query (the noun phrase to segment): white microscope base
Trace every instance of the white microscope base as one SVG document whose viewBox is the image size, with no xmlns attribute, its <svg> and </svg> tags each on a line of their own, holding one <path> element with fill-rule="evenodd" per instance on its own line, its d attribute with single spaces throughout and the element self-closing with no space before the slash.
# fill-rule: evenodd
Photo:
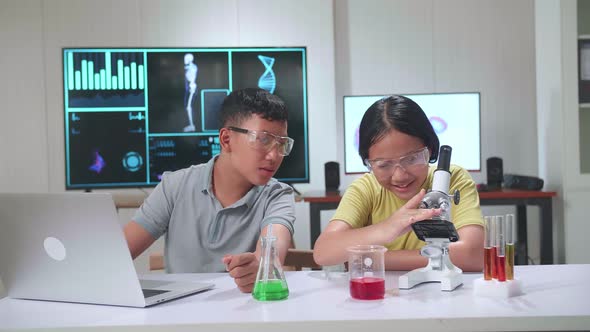
<svg viewBox="0 0 590 332">
<path fill-rule="evenodd" d="M 451 291 L 453 290 L 463 283 L 462 278 L 462 273 L 457 271 L 442 271 L 421 268 L 409 272 L 399 277 L 399 289 L 409 289 L 421 283 L 428 282 L 441 282 L 441 290 L 446 291 Z"/>
</svg>

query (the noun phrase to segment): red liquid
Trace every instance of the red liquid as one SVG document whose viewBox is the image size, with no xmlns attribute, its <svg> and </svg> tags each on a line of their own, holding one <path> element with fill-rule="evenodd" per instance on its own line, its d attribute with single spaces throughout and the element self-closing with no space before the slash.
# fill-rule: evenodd
<svg viewBox="0 0 590 332">
<path fill-rule="evenodd" d="M 495 259 L 495 258 L 492 254 L 492 249 L 493 248 L 489 247 L 488 248 L 484 248 L 484 280 L 492 280 L 492 263 Z"/>
<path fill-rule="evenodd" d="M 498 272 L 497 265 L 497 259 L 495 259 L 496 255 L 497 252 L 496 247 L 491 247 L 491 262 L 492 278 L 496 279 L 497 277 L 497 270 Z"/>
<path fill-rule="evenodd" d="M 497 280 L 501 282 L 506 281 L 506 267 L 505 269 L 506 260 L 505 256 L 497 256 L 496 258 L 497 272 Z"/>
<path fill-rule="evenodd" d="M 352 298 L 363 300 L 370 300 L 383 299 L 385 292 L 385 286 L 384 279 L 380 278 L 370 277 L 363 277 L 361 278 L 355 278 L 350 281 L 350 294 Z"/>
</svg>

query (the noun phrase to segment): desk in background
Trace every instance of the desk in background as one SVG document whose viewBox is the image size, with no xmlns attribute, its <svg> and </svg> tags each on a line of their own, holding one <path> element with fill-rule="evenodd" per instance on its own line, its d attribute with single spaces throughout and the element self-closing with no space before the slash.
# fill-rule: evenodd
<svg viewBox="0 0 590 332">
<path fill-rule="evenodd" d="M 516 264 L 523 265 L 527 264 L 528 251 L 527 244 L 527 219 L 526 206 L 538 206 L 540 209 L 540 234 L 541 264 L 553 264 L 553 241 L 552 198 L 556 196 L 557 192 L 513 190 L 505 189 L 500 191 L 479 192 L 480 201 L 480 205 L 509 205 L 516 206 L 517 214 L 517 234 L 518 248 L 516 258 Z M 321 219 L 320 215 L 322 210 L 332 210 L 336 209 L 341 199 L 343 192 L 310 191 L 303 194 L 303 200 L 309 203 L 310 211 L 310 233 L 311 247 L 312 249 L 321 232 Z"/>
<path fill-rule="evenodd" d="M 483 298 L 473 295 L 473 280 L 483 277 L 481 273 L 464 273 L 464 285 L 452 292 L 441 291 L 439 283 L 423 284 L 409 290 L 397 290 L 398 277 L 404 272 L 386 271 L 385 283 L 387 291 L 385 299 L 378 301 L 354 301 L 348 295 L 348 279 L 346 274 L 334 273 L 328 281 L 322 271 L 285 272 L 290 292 L 288 300 L 275 302 L 259 302 L 238 290 L 232 278 L 226 273 L 194 274 L 170 274 L 158 276 L 176 280 L 213 282 L 215 289 L 147 308 L 135 308 L 24 300 L 5 298 L 0 300 L 0 330 L 37 329 L 61 331 L 67 329 L 97 331 L 102 330 L 131 331 L 215 331 L 223 332 L 260 331 L 319 331 L 328 332 L 385 331 L 393 329 L 401 331 L 506 331 L 587 330 L 590 326 L 590 265 L 537 265 L 515 267 L 515 275 L 523 284 L 524 295 L 506 299 Z"/>
</svg>

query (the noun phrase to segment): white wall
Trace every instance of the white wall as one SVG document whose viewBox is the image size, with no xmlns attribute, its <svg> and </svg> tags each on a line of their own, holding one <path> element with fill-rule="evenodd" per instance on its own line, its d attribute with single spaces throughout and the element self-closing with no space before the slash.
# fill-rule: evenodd
<svg viewBox="0 0 590 332">
<path fill-rule="evenodd" d="M 561 239 L 558 254 L 558 261 L 570 263 L 589 263 L 590 259 L 582 246 L 587 240 L 587 235 L 590 231 L 590 225 L 587 221 L 587 203 L 590 199 L 590 174 L 581 174 L 580 169 L 580 148 L 587 148 L 580 139 L 580 125 L 578 101 L 577 21 L 579 17 L 576 12 L 576 0 L 565 0 L 557 2 L 550 0 L 535 0 L 537 75 L 537 94 L 539 135 L 538 139 L 540 171 L 548 187 L 558 192 L 558 196 L 554 201 L 555 213 L 564 217 L 555 221 L 554 239 Z"/>
<path fill-rule="evenodd" d="M 555 215 L 563 216 L 564 191 L 563 186 L 563 173 L 565 160 L 563 152 L 564 133 L 562 79 L 561 23 L 560 14 L 560 3 L 552 0 L 535 1 L 536 60 L 537 84 L 537 119 L 539 159 L 539 174 L 545 181 L 545 187 L 558 192 L 558 196 L 554 200 Z M 564 238 L 564 227 L 563 218 L 556 218 L 554 224 L 555 240 Z M 560 246 L 557 259 L 561 262 L 565 261 L 563 241 L 559 241 Z"/>
<path fill-rule="evenodd" d="M 2 102 L 0 109 L 2 120 L 0 124 L 0 191 L 47 191 L 49 179 L 48 168 L 46 93 L 44 72 L 45 68 L 45 61 L 43 57 L 43 9 L 41 0 L 27 0 L 23 1 L 4 1 L 0 3 L 0 44 L 2 48 L 0 55 L 0 98 Z"/>
<path fill-rule="evenodd" d="M 588 203 L 590 199 L 590 173 L 581 173 L 580 167 L 581 153 L 582 148 L 587 156 L 589 142 L 581 141 L 580 118 L 578 88 L 578 28 L 577 24 L 579 20 L 587 23 L 590 18 L 590 11 L 580 12 L 576 10 L 586 6 L 576 6 L 576 0 L 565 0 L 560 2 L 561 6 L 561 21 L 562 33 L 561 37 L 563 61 L 562 63 L 564 127 L 565 132 L 564 141 L 564 174 L 565 236 L 566 259 L 567 263 L 590 263 L 590 258 L 583 247 L 587 240 L 587 236 L 590 232 L 590 223 L 588 223 Z"/>
</svg>

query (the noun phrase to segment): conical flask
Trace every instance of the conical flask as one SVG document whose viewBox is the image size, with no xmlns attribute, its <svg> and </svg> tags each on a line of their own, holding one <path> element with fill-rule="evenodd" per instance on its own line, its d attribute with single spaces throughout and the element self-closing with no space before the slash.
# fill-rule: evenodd
<svg viewBox="0 0 590 332">
<path fill-rule="evenodd" d="M 261 238 L 261 242 L 262 248 L 258 272 L 252 294 L 255 299 L 261 301 L 270 301 L 281 300 L 287 298 L 289 294 L 288 287 L 275 245 L 276 239 L 272 234 L 272 223 L 268 226 L 266 236 Z"/>
</svg>

